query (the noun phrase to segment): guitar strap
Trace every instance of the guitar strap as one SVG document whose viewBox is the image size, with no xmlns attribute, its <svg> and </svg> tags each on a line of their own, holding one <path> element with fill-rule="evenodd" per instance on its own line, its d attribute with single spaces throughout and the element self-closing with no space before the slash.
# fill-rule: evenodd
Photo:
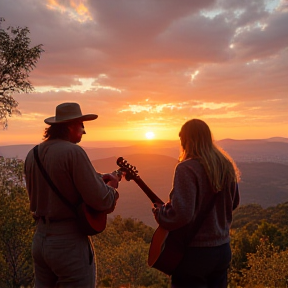
<svg viewBox="0 0 288 288">
<path fill-rule="evenodd" d="M 47 172 L 43 166 L 39 158 L 38 151 L 38 145 L 36 145 L 33 149 L 34 155 L 34 159 L 35 157 L 38 166 L 43 176 L 52 189 L 57 195 L 68 207 L 72 209 L 77 216 L 77 208 L 66 199 L 60 192 L 53 182 L 49 176 Z"/>
</svg>

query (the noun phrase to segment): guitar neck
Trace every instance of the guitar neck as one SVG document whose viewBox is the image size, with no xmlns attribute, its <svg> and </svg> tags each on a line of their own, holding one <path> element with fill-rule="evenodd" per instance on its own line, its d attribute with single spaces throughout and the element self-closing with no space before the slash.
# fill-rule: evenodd
<svg viewBox="0 0 288 288">
<path fill-rule="evenodd" d="M 133 177 L 133 179 L 136 183 L 143 191 L 148 197 L 151 201 L 153 203 L 155 203 L 164 204 L 164 203 L 144 182 L 140 177 L 141 176 L 136 176 L 138 177 Z"/>
</svg>

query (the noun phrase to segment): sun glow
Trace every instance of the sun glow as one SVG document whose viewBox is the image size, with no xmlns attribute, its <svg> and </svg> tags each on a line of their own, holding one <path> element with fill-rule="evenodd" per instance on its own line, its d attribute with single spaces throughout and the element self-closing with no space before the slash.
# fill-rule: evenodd
<svg viewBox="0 0 288 288">
<path fill-rule="evenodd" d="M 155 136 L 154 132 L 150 131 L 148 132 L 146 132 L 145 137 L 146 135 L 146 139 L 150 140 L 154 138 Z"/>
</svg>

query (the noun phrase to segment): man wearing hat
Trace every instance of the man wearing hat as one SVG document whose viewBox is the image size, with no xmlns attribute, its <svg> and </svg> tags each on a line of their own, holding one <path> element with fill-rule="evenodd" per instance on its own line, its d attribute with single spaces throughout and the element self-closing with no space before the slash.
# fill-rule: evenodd
<svg viewBox="0 0 288 288">
<path fill-rule="evenodd" d="M 92 114 L 83 115 L 78 103 L 62 103 L 56 107 L 56 115 L 43 121 L 50 126 L 44 131 L 44 141 L 37 146 L 38 151 L 33 148 L 27 155 L 24 168 L 27 188 L 30 202 L 30 209 L 36 221 L 37 226 L 32 245 L 32 252 L 34 264 L 36 288 L 69 287 L 94 288 L 96 284 L 96 273 L 94 252 L 90 239 L 81 229 L 77 220 L 77 216 L 73 207 L 78 207 L 83 202 L 93 210 L 105 213 L 111 213 L 114 209 L 119 195 L 116 189 L 118 185 L 118 178 L 114 173 L 108 174 L 101 174 L 96 172 L 84 150 L 76 144 L 81 141 L 82 136 L 85 132 L 83 122 L 96 119 L 98 115 Z M 50 179 L 51 183 L 45 177 L 45 172 L 41 172 L 41 165 Z"/>
</svg>

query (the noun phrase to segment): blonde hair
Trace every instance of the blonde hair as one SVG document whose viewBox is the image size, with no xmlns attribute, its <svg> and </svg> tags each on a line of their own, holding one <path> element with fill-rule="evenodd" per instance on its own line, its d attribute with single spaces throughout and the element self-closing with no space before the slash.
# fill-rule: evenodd
<svg viewBox="0 0 288 288">
<path fill-rule="evenodd" d="M 210 182 L 215 191 L 218 192 L 224 189 L 224 187 L 230 187 L 231 183 L 236 182 L 240 180 L 240 173 L 232 158 L 223 150 L 214 143 L 211 132 L 208 126 L 204 121 L 197 119 L 193 119 L 186 122 L 182 127 L 179 133 L 180 141 L 181 139 L 182 152 L 179 158 L 180 162 L 190 158 L 199 160 L 204 167 Z"/>
</svg>

